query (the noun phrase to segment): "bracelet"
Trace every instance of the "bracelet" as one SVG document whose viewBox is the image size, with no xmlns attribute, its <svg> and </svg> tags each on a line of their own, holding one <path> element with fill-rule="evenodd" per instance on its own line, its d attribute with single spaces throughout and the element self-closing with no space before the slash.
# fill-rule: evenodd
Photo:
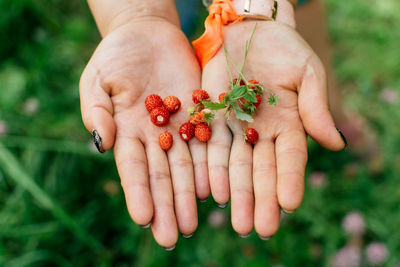
<svg viewBox="0 0 400 267">
<path fill-rule="evenodd" d="M 207 8 L 213 3 L 213 0 L 202 0 L 203 5 Z M 298 0 L 286 0 L 289 1 L 292 5 L 295 10 L 296 9 L 298 5 Z"/>
<path fill-rule="evenodd" d="M 246 18 L 250 18 L 264 20 L 275 20 L 276 16 L 277 8 L 278 4 L 277 1 L 265 0 L 234 0 L 233 3 L 237 14 L 242 15 Z M 202 0 L 203 5 L 208 8 L 213 2 L 213 0 Z M 296 0 L 287 0 L 293 5 L 296 5 L 293 3 L 298 1 Z"/>
<path fill-rule="evenodd" d="M 242 15 L 245 20 L 247 18 L 252 19 L 256 19 L 270 21 L 275 20 L 277 12 L 278 5 L 277 1 L 269 0 L 234 0 L 233 3 L 237 14 Z"/>
</svg>

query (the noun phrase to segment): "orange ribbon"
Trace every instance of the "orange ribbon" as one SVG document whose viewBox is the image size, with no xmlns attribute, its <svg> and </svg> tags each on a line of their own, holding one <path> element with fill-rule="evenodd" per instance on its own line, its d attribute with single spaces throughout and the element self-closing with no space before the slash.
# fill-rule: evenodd
<svg viewBox="0 0 400 267">
<path fill-rule="evenodd" d="M 208 61 L 216 54 L 221 47 L 223 43 L 224 38 L 222 32 L 222 26 L 243 20 L 243 16 L 237 14 L 231 0 L 215 0 L 213 4 L 210 5 L 209 10 L 209 14 L 205 21 L 205 31 L 201 37 L 196 40 L 192 42 L 198 59 L 200 63 L 202 68 L 203 68 Z"/>
</svg>

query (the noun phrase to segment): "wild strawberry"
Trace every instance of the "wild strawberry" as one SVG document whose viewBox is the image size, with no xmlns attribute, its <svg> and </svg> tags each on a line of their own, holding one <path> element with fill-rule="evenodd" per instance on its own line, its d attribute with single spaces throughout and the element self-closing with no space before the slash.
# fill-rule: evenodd
<svg viewBox="0 0 400 267">
<path fill-rule="evenodd" d="M 254 84 L 249 86 L 251 89 L 254 89 L 255 86 L 253 85 L 259 85 L 259 82 L 255 80 L 249 80 L 248 83 L 250 84 Z"/>
<path fill-rule="evenodd" d="M 160 96 L 155 94 L 150 94 L 152 95 L 147 96 L 145 100 L 145 105 L 147 110 L 150 112 L 154 109 L 158 107 L 162 107 L 163 106 L 163 102 L 161 97 Z"/>
<path fill-rule="evenodd" d="M 199 141 L 203 142 L 207 142 L 211 137 L 212 133 L 211 129 L 207 124 L 203 123 L 198 125 L 195 127 L 195 136 Z"/>
<path fill-rule="evenodd" d="M 194 91 L 192 95 L 192 99 L 195 104 L 197 104 L 204 100 L 208 100 L 210 98 L 208 93 L 207 92 L 207 91 L 200 89 L 198 89 Z"/>
<path fill-rule="evenodd" d="M 258 108 L 261 103 L 262 99 L 262 97 L 261 96 L 257 94 L 256 96 L 257 100 L 257 102 L 253 104 L 257 107 Z"/>
<path fill-rule="evenodd" d="M 245 141 L 249 143 L 254 144 L 258 141 L 258 136 L 259 138 L 258 132 L 253 128 L 248 128 L 245 132 Z"/>
<path fill-rule="evenodd" d="M 181 105 L 181 103 L 179 99 L 177 97 L 173 96 L 167 96 L 164 100 L 163 102 L 164 106 L 170 113 L 174 113 L 178 111 Z"/>
<path fill-rule="evenodd" d="M 214 118 L 215 116 L 215 114 L 210 111 L 212 110 L 207 109 L 203 109 L 203 110 L 199 112 L 195 112 L 189 115 L 189 122 L 194 125 L 197 125 L 201 123 L 205 123 L 210 124 Z"/>
<path fill-rule="evenodd" d="M 173 143 L 173 136 L 168 131 L 164 131 L 166 132 L 161 133 L 159 137 L 159 142 L 160 146 L 163 150 L 167 151 L 172 147 Z"/>
<path fill-rule="evenodd" d="M 204 113 L 202 112 L 196 112 L 189 117 L 189 122 L 194 125 L 197 125 L 204 122 Z"/>
<path fill-rule="evenodd" d="M 225 97 L 225 95 L 228 93 L 223 92 L 225 93 L 221 93 L 218 98 L 219 99 L 219 103 L 220 102 L 224 101 Z"/>
<path fill-rule="evenodd" d="M 240 108 L 243 110 L 244 106 L 247 104 L 247 100 L 245 98 L 241 98 L 237 100 L 237 102 Z"/>
<path fill-rule="evenodd" d="M 160 127 L 166 125 L 169 121 L 170 115 L 167 109 L 163 107 L 158 107 L 154 109 L 150 112 L 151 120 L 155 125 Z"/>
<path fill-rule="evenodd" d="M 195 126 L 193 124 L 189 123 L 183 123 L 179 129 L 179 134 L 181 138 L 185 141 L 189 141 L 194 135 Z"/>
<path fill-rule="evenodd" d="M 243 81 L 241 78 L 239 86 L 240 85 L 241 86 L 245 85 L 244 79 Z M 236 84 L 238 79 L 236 77 L 233 81 L 233 85 L 235 85 Z"/>
</svg>

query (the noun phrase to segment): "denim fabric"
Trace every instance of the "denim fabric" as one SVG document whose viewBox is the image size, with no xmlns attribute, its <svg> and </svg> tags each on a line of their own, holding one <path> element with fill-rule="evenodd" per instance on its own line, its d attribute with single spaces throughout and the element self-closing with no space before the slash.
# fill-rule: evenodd
<svg viewBox="0 0 400 267">
<path fill-rule="evenodd" d="M 195 29 L 195 24 L 197 16 L 199 15 L 199 11 L 203 8 L 205 8 L 203 5 L 201 0 L 176 0 L 177 10 L 178 10 L 181 23 L 181 26 L 184 33 L 188 36 L 190 36 L 193 32 L 194 27 Z"/>
<path fill-rule="evenodd" d="M 307 0 L 299 0 L 298 4 L 301 5 L 309 1 Z"/>
</svg>

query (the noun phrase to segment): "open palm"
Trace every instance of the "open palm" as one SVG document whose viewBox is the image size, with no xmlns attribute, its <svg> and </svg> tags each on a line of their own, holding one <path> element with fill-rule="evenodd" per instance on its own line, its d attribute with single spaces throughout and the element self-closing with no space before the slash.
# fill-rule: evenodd
<svg viewBox="0 0 400 267">
<path fill-rule="evenodd" d="M 178 133 L 179 126 L 187 120 L 186 108 L 191 104 L 191 92 L 200 87 L 200 69 L 188 42 L 178 27 L 160 19 L 143 19 L 128 23 L 118 28 L 105 37 L 96 50 L 82 75 L 80 85 L 82 117 L 86 127 L 90 131 L 96 129 L 102 138 L 102 146 L 105 151 L 114 147 L 114 155 L 124 191 L 129 212 L 134 221 L 140 225 L 146 225 L 152 222 L 152 229 L 156 240 L 162 247 L 170 248 L 177 242 L 178 230 L 185 235 L 193 234 L 197 226 L 197 212 L 194 179 L 193 162 L 197 162 L 196 173 L 201 174 L 207 173 L 206 156 L 206 145 L 192 139 L 188 144 L 180 139 Z M 158 94 L 163 97 L 175 94 L 182 102 L 181 111 L 171 116 L 170 122 L 166 127 L 160 128 L 152 124 L 148 113 L 144 105 L 144 99 L 150 94 Z M 166 154 L 158 144 L 158 135 L 166 130 L 173 134 L 175 144 Z"/>
<path fill-rule="evenodd" d="M 307 159 L 307 150 L 306 133 L 326 148 L 333 150 L 340 150 L 345 146 L 329 112 L 325 73 L 321 62 L 304 40 L 291 27 L 275 22 L 259 22 L 248 55 L 243 75 L 248 79 L 258 80 L 266 89 L 266 95 L 257 111 L 254 122 L 249 124 L 233 119 L 227 123 L 225 119 L 221 118 L 213 122 L 213 135 L 208 144 L 208 154 L 210 185 L 213 196 L 220 204 L 226 203 L 231 196 L 232 218 L 232 226 L 241 235 L 247 235 L 254 227 L 259 235 L 264 238 L 272 236 L 279 227 L 280 208 L 293 212 L 300 205 L 304 190 L 304 172 Z M 214 99 L 228 88 L 230 78 L 223 48 L 203 69 L 202 85 L 204 89 L 209 91 Z M 235 63 L 240 66 L 244 57 L 245 45 L 254 27 L 254 22 L 248 21 L 224 27 L 225 46 Z M 261 137 L 255 146 L 244 143 L 243 130 L 249 127 L 255 128 Z M 279 104 L 273 107 L 266 102 L 269 92 L 279 96 Z"/>
</svg>

